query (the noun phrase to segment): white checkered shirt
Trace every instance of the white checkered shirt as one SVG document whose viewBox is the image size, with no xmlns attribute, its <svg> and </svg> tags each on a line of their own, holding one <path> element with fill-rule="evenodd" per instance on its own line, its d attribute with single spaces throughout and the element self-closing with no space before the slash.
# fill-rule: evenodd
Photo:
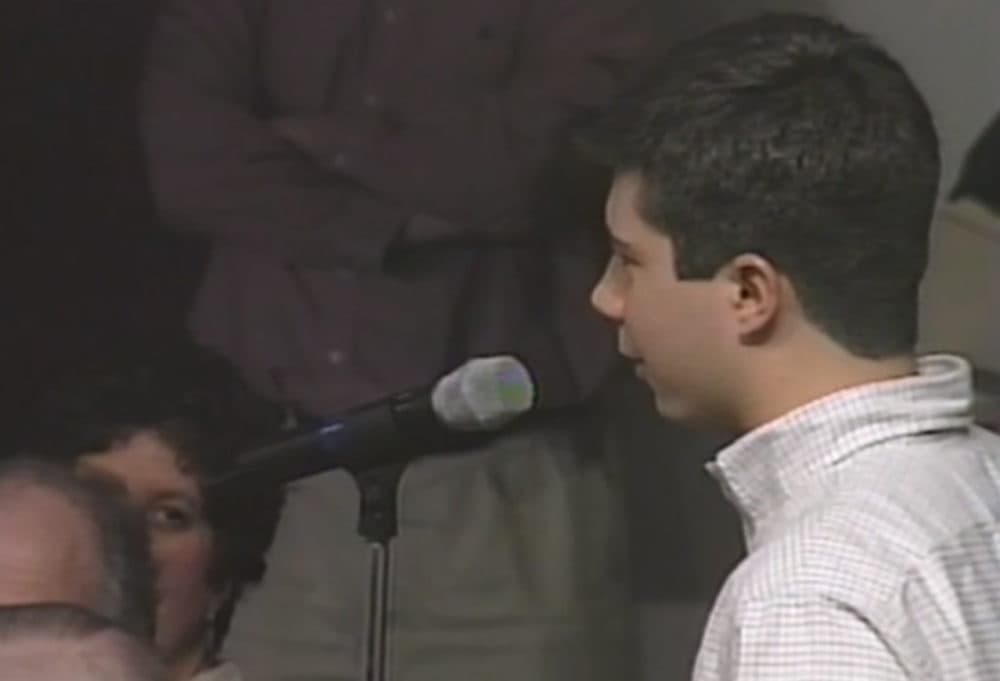
<svg viewBox="0 0 1000 681">
<path fill-rule="evenodd" d="M 812 403 L 754 431 L 724 450 L 709 467 L 742 517 L 750 554 L 729 578 L 717 600 L 702 642 L 694 673 L 695 681 L 737 680 L 854 681 L 893 680 L 1000 681 L 1000 438 L 972 425 L 971 370 L 962 359 L 940 355 L 921 359 L 917 376 L 850 389 Z"/>
</svg>

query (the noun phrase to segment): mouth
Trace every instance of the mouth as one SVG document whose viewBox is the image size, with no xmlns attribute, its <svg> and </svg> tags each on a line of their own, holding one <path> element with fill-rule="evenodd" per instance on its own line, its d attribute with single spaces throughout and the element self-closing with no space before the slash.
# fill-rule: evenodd
<svg viewBox="0 0 1000 681">
<path fill-rule="evenodd" d="M 638 355 L 631 346 L 631 344 L 626 342 L 620 337 L 617 349 L 620 356 L 631 365 L 634 373 L 642 379 L 644 372 L 644 362 L 641 356 Z"/>
</svg>

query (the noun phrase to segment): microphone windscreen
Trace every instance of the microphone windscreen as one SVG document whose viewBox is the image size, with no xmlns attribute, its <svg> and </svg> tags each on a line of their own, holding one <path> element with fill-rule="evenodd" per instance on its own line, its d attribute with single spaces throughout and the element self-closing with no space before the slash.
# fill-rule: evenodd
<svg viewBox="0 0 1000 681">
<path fill-rule="evenodd" d="M 496 356 L 473 359 L 440 380 L 432 391 L 431 400 L 433 410 L 443 424 L 455 430 L 474 431 L 484 431 L 499 428 L 521 415 L 531 410 L 535 403 L 537 392 L 533 378 L 527 368 L 513 356 Z"/>
</svg>

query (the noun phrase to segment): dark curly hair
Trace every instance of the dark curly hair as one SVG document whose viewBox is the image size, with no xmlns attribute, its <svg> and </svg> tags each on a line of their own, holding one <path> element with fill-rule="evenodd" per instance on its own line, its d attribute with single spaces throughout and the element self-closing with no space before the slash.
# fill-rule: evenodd
<svg viewBox="0 0 1000 681">
<path fill-rule="evenodd" d="M 266 567 L 265 556 L 274 536 L 284 499 L 283 487 L 256 479 L 250 484 L 219 488 L 206 483 L 230 469 L 241 452 L 274 439 L 280 432 L 282 415 L 280 408 L 253 395 L 225 358 L 191 342 L 174 340 L 134 347 L 93 358 L 40 394 L 32 406 L 22 449 L 35 455 L 72 463 L 84 455 L 105 451 L 141 432 L 153 432 L 176 450 L 181 468 L 198 479 L 204 501 L 206 520 L 213 532 L 213 558 L 208 579 L 213 588 L 226 589 L 229 596 L 216 617 L 213 641 L 216 652 L 228 631 L 234 608 L 245 587 L 262 580 Z"/>
</svg>

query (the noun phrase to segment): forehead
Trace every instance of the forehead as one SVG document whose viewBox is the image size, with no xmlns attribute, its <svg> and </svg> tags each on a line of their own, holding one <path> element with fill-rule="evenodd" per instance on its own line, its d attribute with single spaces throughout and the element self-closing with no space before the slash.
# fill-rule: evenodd
<svg viewBox="0 0 1000 681">
<path fill-rule="evenodd" d="M 0 527 L 6 533 L 14 533 L 35 538 L 33 544 L 41 544 L 53 539 L 52 535 L 79 537 L 96 541 L 93 522 L 86 511 L 57 490 L 29 481 L 0 485 L 0 494 L 5 498 L 0 513 Z M 13 548 L 4 544 L 2 548 Z"/>
<path fill-rule="evenodd" d="M 644 214 L 643 206 L 646 194 L 646 182 L 638 171 L 616 174 L 609 192 L 606 204 L 606 219 L 607 229 L 613 246 L 649 256 L 673 261 L 674 249 L 671 236 L 648 221 Z"/>
<path fill-rule="evenodd" d="M 182 467 L 180 458 L 174 448 L 156 434 L 143 432 L 138 434 L 106 451 L 85 455 L 80 462 L 81 469 L 85 472 L 114 478 L 121 482 L 130 493 L 145 496 L 163 493 L 181 493 L 194 494 L 198 488 L 196 479 Z"/>
<path fill-rule="evenodd" d="M 156 434 L 142 431 L 102 452 L 91 452 L 81 457 L 81 463 L 85 469 L 106 471 L 120 476 L 130 483 L 149 483 L 155 481 L 182 479 L 189 476 L 182 468 L 182 461 L 176 450 Z"/>
<path fill-rule="evenodd" d="M 612 236 L 620 238 L 630 237 L 635 238 L 646 232 L 651 234 L 656 232 L 643 216 L 641 208 L 644 195 L 644 180 L 638 171 L 630 171 L 616 174 L 611 185 L 606 204 L 606 220 L 608 228 Z"/>
</svg>

